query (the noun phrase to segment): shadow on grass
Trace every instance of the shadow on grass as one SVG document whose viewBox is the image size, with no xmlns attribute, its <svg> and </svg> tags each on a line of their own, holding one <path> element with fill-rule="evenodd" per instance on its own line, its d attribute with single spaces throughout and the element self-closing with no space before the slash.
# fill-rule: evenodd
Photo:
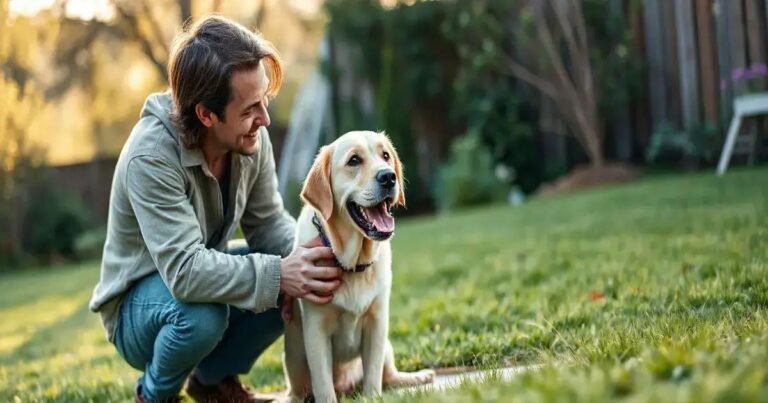
<svg viewBox="0 0 768 403">
<path fill-rule="evenodd" d="M 88 383 L 83 379 L 84 383 L 60 388 L 47 393 L 43 400 L 47 402 L 109 402 L 128 401 L 133 399 L 132 386 L 117 387 L 115 383 L 107 382 Z M 0 390 L 0 401 L 26 401 L 16 390 L 11 388 Z M 14 400 L 16 396 L 21 400 Z"/>
<path fill-rule="evenodd" d="M 68 348 L 74 344 L 78 343 L 77 335 L 87 327 L 87 321 L 92 314 L 88 307 L 88 300 L 83 305 L 68 316 L 38 330 L 32 335 L 22 344 L 15 349 L 8 353 L 0 356 L 0 364 L 7 365 L 23 360 L 29 360 L 42 359 Z"/>
</svg>

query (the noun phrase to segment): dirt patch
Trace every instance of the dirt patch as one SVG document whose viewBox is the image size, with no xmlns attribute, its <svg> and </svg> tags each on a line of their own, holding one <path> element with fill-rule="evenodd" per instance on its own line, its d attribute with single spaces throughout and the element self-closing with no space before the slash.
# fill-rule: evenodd
<svg viewBox="0 0 768 403">
<path fill-rule="evenodd" d="M 542 185 L 536 193 L 543 196 L 549 196 L 611 184 L 617 184 L 631 181 L 639 177 L 640 173 L 638 169 L 622 163 L 606 163 L 605 165 L 596 168 L 588 165 L 576 167 L 568 174 L 560 178 L 553 182 Z"/>
</svg>

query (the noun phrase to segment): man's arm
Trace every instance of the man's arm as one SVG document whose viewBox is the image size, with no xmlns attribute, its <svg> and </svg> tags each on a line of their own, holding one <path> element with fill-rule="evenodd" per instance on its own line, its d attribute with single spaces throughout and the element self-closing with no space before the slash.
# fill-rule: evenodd
<svg viewBox="0 0 768 403">
<path fill-rule="evenodd" d="M 288 256 L 293 248 L 296 222 L 284 209 L 282 198 L 277 188 L 277 178 L 272 146 L 267 131 L 261 128 L 258 161 L 259 165 L 258 174 L 248 196 L 241 220 L 242 229 L 251 250 L 273 255 Z"/>
<path fill-rule="evenodd" d="M 230 304 L 240 308 L 259 312 L 276 306 L 280 287 L 281 267 L 280 257 L 261 254 L 238 256 L 231 255 L 206 248 L 200 226 L 185 191 L 185 182 L 181 172 L 163 159 L 152 156 L 137 156 L 128 163 L 126 175 L 126 188 L 146 246 L 158 270 L 175 299 L 185 302 L 213 302 Z"/>
</svg>

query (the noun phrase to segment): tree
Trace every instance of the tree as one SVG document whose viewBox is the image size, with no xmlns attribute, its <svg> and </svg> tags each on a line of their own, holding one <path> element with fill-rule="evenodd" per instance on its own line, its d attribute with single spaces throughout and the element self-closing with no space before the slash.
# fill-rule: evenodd
<svg viewBox="0 0 768 403">
<path fill-rule="evenodd" d="M 7 2 L 0 2 L 0 257 L 9 256 L 15 259 L 22 255 L 21 241 L 24 229 L 22 224 L 27 198 L 28 185 L 34 178 L 36 170 L 44 156 L 39 147 L 28 140 L 27 134 L 31 131 L 46 130 L 34 117 L 45 109 L 46 103 L 32 72 L 38 54 L 45 49 L 44 45 L 57 29 L 56 24 L 49 24 L 20 18 L 11 23 Z M 29 43 L 29 37 L 42 39 Z"/>
<path fill-rule="evenodd" d="M 596 87 L 592 62 L 590 58 L 589 43 L 582 6 L 582 0 L 528 0 L 522 11 L 522 22 L 519 34 L 525 38 L 515 44 L 524 43 L 523 49 L 518 49 L 515 56 L 510 55 L 506 61 L 506 67 L 513 76 L 529 84 L 554 101 L 563 120 L 585 151 L 593 167 L 600 167 L 604 164 L 603 143 L 603 131 L 598 114 L 598 101 L 600 95 Z M 543 53 L 544 58 L 540 63 L 535 59 L 524 62 L 520 56 L 537 54 L 532 49 Z"/>
</svg>

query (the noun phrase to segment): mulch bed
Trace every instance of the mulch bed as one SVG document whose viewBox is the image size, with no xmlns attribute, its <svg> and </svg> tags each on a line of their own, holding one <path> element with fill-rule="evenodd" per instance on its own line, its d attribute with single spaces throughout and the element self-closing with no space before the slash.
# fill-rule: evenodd
<svg viewBox="0 0 768 403">
<path fill-rule="evenodd" d="M 628 182 L 636 179 L 640 176 L 640 172 L 637 168 L 621 163 L 612 163 L 606 163 L 600 167 L 595 167 L 588 165 L 579 166 L 575 168 L 568 174 L 560 178 L 553 182 L 542 185 L 537 191 L 537 195 L 546 196 L 551 196 L 559 194 L 611 184 L 616 184 Z"/>
</svg>

